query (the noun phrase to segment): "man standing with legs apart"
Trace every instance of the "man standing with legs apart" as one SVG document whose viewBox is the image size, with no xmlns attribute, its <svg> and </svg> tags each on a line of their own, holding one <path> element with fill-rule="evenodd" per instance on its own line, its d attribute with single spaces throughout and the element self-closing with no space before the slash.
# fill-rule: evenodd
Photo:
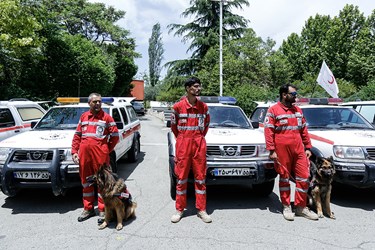
<svg viewBox="0 0 375 250">
<path fill-rule="evenodd" d="M 269 157 L 275 161 L 275 169 L 279 176 L 279 184 L 280 196 L 283 207 L 283 215 L 286 220 L 293 221 L 294 217 L 290 203 L 290 185 L 289 180 L 292 179 L 296 181 L 295 199 L 294 204 L 296 208 L 295 215 L 304 217 L 313 220 L 318 220 L 318 215 L 306 208 L 307 200 L 307 193 L 309 185 L 309 161 L 308 159 L 311 155 L 311 142 L 309 137 L 305 118 L 303 117 L 302 110 L 298 107 L 293 105 L 296 101 L 297 92 L 295 86 L 289 84 L 285 84 L 279 88 L 280 101 L 268 109 L 265 120 L 265 132 L 266 146 L 270 153 Z"/>
<path fill-rule="evenodd" d="M 93 175 L 97 172 L 100 166 L 104 164 L 110 166 L 110 159 L 109 155 L 119 140 L 118 130 L 116 124 L 111 116 L 103 111 L 101 107 L 102 103 L 101 95 L 96 93 L 89 94 L 88 103 L 91 109 L 81 115 L 72 143 L 72 153 L 73 161 L 77 164 L 79 164 L 79 170 L 81 181 L 83 188 L 83 201 L 84 209 L 82 213 L 78 218 L 78 221 L 81 222 L 95 215 L 94 206 L 95 197 L 94 186 L 90 186 L 87 182 L 86 177 Z M 101 223 L 104 219 L 104 213 L 105 209 L 103 201 L 98 193 L 98 204 L 99 216 L 98 223 Z"/>
<path fill-rule="evenodd" d="M 210 118 L 207 105 L 198 99 L 201 89 L 201 83 L 198 78 L 192 77 L 185 82 L 185 89 L 188 95 L 173 106 L 174 111 L 171 117 L 171 128 L 176 138 L 175 173 L 177 177 L 176 196 L 176 213 L 172 216 L 171 221 L 175 223 L 179 222 L 183 215 L 187 199 L 186 195 L 188 176 L 191 169 L 194 175 L 195 187 L 196 207 L 198 211 L 198 217 L 208 224 L 213 221 L 206 211 L 206 187 L 205 183 L 206 175 L 206 143 L 205 139 L 209 126 Z"/>
</svg>

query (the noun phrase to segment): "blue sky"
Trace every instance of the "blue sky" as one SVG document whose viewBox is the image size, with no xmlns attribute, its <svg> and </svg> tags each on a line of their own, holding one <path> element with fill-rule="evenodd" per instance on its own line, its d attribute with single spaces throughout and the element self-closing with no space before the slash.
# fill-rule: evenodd
<svg viewBox="0 0 375 250">
<path fill-rule="evenodd" d="M 131 32 L 131 37 L 135 38 L 137 46 L 135 50 L 143 56 L 135 61 L 138 66 L 137 79 L 144 72 L 148 72 L 148 40 L 151 35 L 153 25 L 159 22 L 161 26 L 162 32 L 163 42 L 165 50 L 163 64 L 169 61 L 186 58 L 190 55 L 186 53 L 187 45 L 181 42 L 181 37 L 174 37 L 173 33 L 168 34 L 167 25 L 172 23 L 185 24 L 192 20 L 181 18 L 181 14 L 189 5 L 191 0 L 88 0 L 92 2 L 101 2 L 126 12 L 124 19 L 119 21 L 118 24 Z M 370 15 L 375 8 L 375 0 L 249 0 L 250 6 L 240 10 L 234 10 L 234 12 L 250 20 L 249 26 L 255 30 L 256 34 L 264 40 L 269 37 L 276 41 L 276 47 L 280 46 L 283 40 L 287 38 L 292 32 L 300 33 L 306 21 L 309 17 L 317 14 L 324 15 L 337 16 L 346 4 L 352 4 L 358 6 L 360 11 L 366 16 Z M 165 74 L 164 70 L 161 75 Z"/>
</svg>

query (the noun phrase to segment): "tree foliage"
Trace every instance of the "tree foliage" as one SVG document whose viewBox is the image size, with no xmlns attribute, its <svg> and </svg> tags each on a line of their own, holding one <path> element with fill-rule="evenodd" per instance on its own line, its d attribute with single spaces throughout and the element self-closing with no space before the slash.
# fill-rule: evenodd
<svg viewBox="0 0 375 250">
<path fill-rule="evenodd" d="M 50 99 L 60 95 L 74 96 L 78 95 L 86 95 L 94 91 L 104 94 L 125 95 L 130 92 L 130 83 L 137 70 L 134 59 L 139 56 L 135 51 L 135 40 L 128 37 L 129 32 L 114 23 L 124 17 L 125 12 L 119 11 L 100 3 L 90 3 L 86 0 L 5 0 L 0 2 L 0 82 L 2 90 L 0 94 L 0 99 L 6 99 L 14 97 L 28 97 L 32 99 Z"/>
<path fill-rule="evenodd" d="M 151 85 L 152 86 L 156 86 L 159 82 L 161 70 L 161 63 L 163 59 L 164 49 L 162 41 L 161 32 L 159 23 L 158 23 L 153 26 L 151 38 L 149 40 L 149 46 L 148 50 L 149 60 L 149 81 Z"/>
<path fill-rule="evenodd" d="M 184 25 L 182 24 L 170 24 L 168 27 L 170 28 L 169 32 L 174 32 L 174 36 L 183 36 L 182 40 L 184 43 L 191 42 L 188 48 L 188 52 L 192 52 L 191 61 L 184 60 L 176 64 L 177 62 L 166 64 L 174 69 L 175 69 L 188 75 L 200 69 L 200 65 L 199 64 L 211 47 L 217 46 L 219 44 L 220 22 L 220 1 L 202 0 L 190 0 L 190 6 L 180 15 L 185 18 L 194 17 L 193 21 Z M 224 42 L 241 37 L 246 29 L 247 28 L 248 20 L 239 15 L 232 13 L 233 9 L 242 9 L 242 6 L 248 6 L 249 4 L 248 0 L 232 0 L 224 3 L 222 9 L 222 13 L 223 21 L 222 25 L 223 39 Z"/>
</svg>

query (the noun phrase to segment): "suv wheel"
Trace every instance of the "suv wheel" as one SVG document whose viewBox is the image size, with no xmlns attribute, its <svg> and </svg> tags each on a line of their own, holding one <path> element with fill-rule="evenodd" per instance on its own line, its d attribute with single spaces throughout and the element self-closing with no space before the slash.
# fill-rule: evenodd
<svg viewBox="0 0 375 250">
<path fill-rule="evenodd" d="M 130 162 L 134 162 L 138 161 L 140 149 L 140 142 L 139 137 L 136 137 L 133 142 L 133 144 L 131 148 L 128 153 L 128 158 Z"/>
<path fill-rule="evenodd" d="M 260 196 L 265 197 L 271 194 L 273 191 L 275 180 L 273 180 L 271 181 L 266 182 L 259 184 L 254 184 L 253 186 L 253 190 L 256 194 L 256 195 Z"/>
</svg>

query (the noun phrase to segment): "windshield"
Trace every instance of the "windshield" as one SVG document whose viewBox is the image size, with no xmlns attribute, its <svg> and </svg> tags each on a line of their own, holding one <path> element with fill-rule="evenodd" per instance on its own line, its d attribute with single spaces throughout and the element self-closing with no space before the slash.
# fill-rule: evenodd
<svg viewBox="0 0 375 250">
<path fill-rule="evenodd" d="M 210 127 L 230 127 L 247 128 L 251 128 L 251 126 L 246 116 L 243 111 L 239 107 L 233 106 L 209 106 L 209 111 L 211 120 L 210 123 Z"/>
<path fill-rule="evenodd" d="M 374 129 L 369 122 L 362 117 L 355 111 L 353 109 L 343 108 L 334 108 L 327 107 L 323 108 L 307 108 L 303 109 L 303 113 L 307 121 L 309 129 L 317 129 L 321 128 L 328 129 L 326 128 L 337 129 Z"/>
</svg>

